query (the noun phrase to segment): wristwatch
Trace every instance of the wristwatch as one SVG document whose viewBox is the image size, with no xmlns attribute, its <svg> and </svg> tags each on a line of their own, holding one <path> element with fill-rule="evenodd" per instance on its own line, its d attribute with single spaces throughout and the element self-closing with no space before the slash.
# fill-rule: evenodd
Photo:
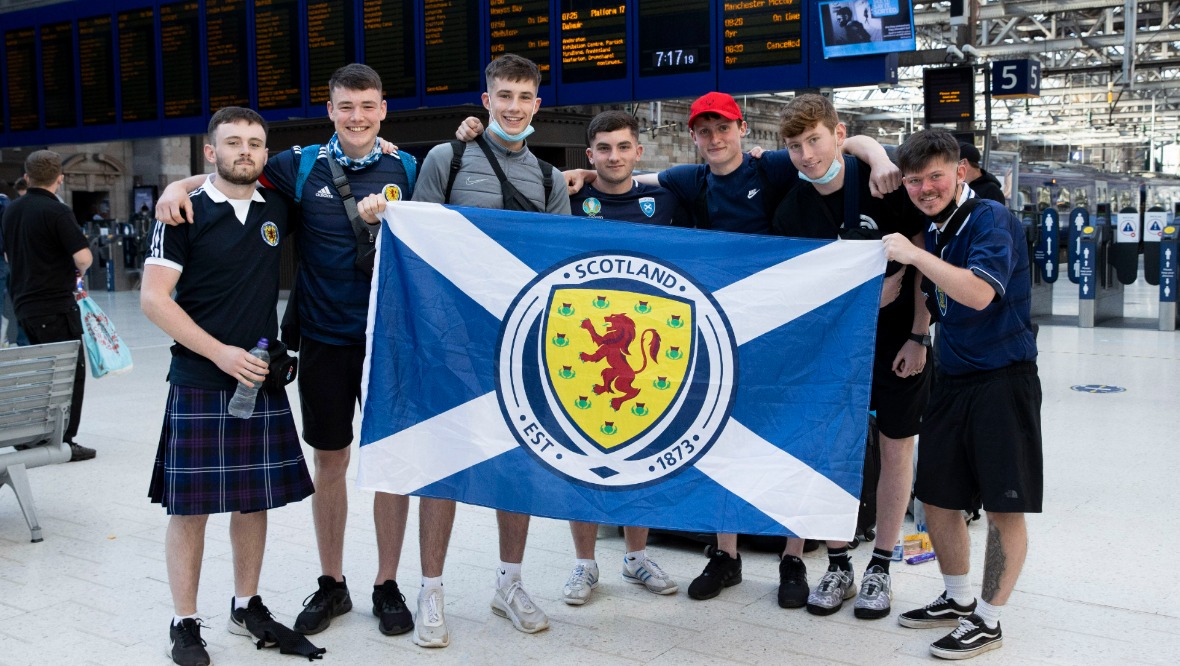
<svg viewBox="0 0 1180 666">
<path fill-rule="evenodd" d="M 908 339 L 918 343 L 924 347 L 928 348 L 932 348 L 932 340 L 929 334 L 922 335 L 910 332 Z"/>
</svg>

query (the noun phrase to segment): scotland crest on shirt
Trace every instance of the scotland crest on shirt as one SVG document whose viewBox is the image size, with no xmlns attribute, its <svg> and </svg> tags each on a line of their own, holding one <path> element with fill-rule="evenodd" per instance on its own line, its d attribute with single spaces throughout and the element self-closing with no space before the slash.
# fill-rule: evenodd
<svg viewBox="0 0 1180 666">
<path fill-rule="evenodd" d="M 641 211 L 650 219 L 655 214 L 655 199 L 652 197 L 642 197 L 638 200 Z"/>
</svg>

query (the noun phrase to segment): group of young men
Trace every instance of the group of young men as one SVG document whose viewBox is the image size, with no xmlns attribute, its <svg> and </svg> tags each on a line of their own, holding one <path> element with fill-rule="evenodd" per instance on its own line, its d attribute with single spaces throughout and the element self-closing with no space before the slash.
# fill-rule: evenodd
<svg viewBox="0 0 1180 666">
<path fill-rule="evenodd" d="M 877 541 L 858 593 L 845 543 L 829 542 L 829 568 L 812 591 L 801 559 L 802 539 L 790 539 L 780 565 L 779 603 L 826 616 L 856 595 L 855 616 L 868 619 L 888 616 L 892 595 L 889 566 L 910 496 L 914 437 L 922 434 L 917 481 L 947 589 L 932 605 L 899 616 L 905 627 L 956 626 L 930 649 L 938 656 L 961 659 L 1001 645 L 998 615 L 1013 587 L 1026 551 L 1023 513 L 1040 511 L 1040 396 L 1029 316 L 1028 259 L 1020 225 L 1003 206 L 977 200 L 966 185 L 957 142 L 945 131 L 919 131 L 898 150 L 899 171 L 875 140 L 847 135 L 829 101 L 817 95 L 801 95 L 785 107 L 780 131 L 786 148 L 752 156 L 741 148 L 748 127 L 734 98 L 713 92 L 694 101 L 687 125 L 704 162 L 640 176 L 633 173 L 643 151 L 636 118 L 615 110 L 597 115 L 586 130 L 590 169 L 561 173 L 528 150 L 541 73 L 533 62 L 511 54 L 494 59 L 485 72 L 488 128 L 470 118 L 458 130 L 461 140 L 436 145 L 418 170 L 412 157 L 383 149 L 377 135 L 386 111 L 380 79 L 367 65 L 349 64 L 332 75 L 327 109 L 337 131 L 324 147 L 286 150 L 267 160 L 263 119 L 245 109 L 225 109 L 211 119 L 206 156 L 217 172 L 172 184 L 161 199 L 144 283 L 143 308 L 175 341 L 169 398 L 151 491 L 171 516 L 166 549 L 174 606 L 170 653 L 176 664 L 208 664 L 195 607 L 205 521 L 210 513 L 235 512 L 230 522 L 236 576 L 229 628 L 269 644 L 283 633 L 257 594 L 267 510 L 311 495 L 322 574 L 293 626 L 299 634 L 316 634 L 353 607 L 343 568 L 347 470 L 355 406 L 359 404 L 370 278 L 358 256 L 385 205 L 399 199 L 561 214 L 742 233 L 882 240 L 890 266 L 883 284 L 872 399 L 882 434 Z M 373 503 L 379 555 L 371 608 L 384 635 L 412 632 L 416 645 L 441 648 L 449 644 L 442 576 L 455 510 L 454 501 L 422 498 L 418 509 L 422 575 L 413 616 L 396 581 L 409 499 L 378 492 Z M 225 413 L 235 385 L 263 381 L 267 365 L 246 352 L 260 337 L 276 338 L 277 246 L 295 227 L 300 266 L 292 307 L 301 332 L 299 384 L 305 441 L 314 451 L 314 485 L 300 451 L 283 388 L 263 385 L 253 417 L 240 420 Z M 526 634 L 548 629 L 549 619 L 523 588 L 521 568 L 530 517 L 498 510 L 499 557 L 490 609 Z M 657 594 L 674 594 L 680 587 L 646 553 L 647 529 L 626 525 L 621 578 Z M 743 579 L 736 535 L 722 535 L 687 594 L 693 599 L 711 599 Z M 561 596 L 570 605 L 586 604 L 601 577 L 593 554 L 597 525 L 571 522 L 576 561 Z M 982 597 L 977 602 L 968 579 L 968 540 L 960 512 L 982 503 L 990 518 Z M 932 311 L 939 322 L 940 376 L 928 409 L 933 373 L 927 361 Z M 286 199 L 299 202 L 289 225 Z"/>
</svg>

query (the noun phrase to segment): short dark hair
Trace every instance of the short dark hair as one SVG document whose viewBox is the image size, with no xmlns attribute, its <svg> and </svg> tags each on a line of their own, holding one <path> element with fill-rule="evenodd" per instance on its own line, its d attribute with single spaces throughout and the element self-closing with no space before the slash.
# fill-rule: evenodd
<svg viewBox="0 0 1180 666">
<path fill-rule="evenodd" d="M 821 95 L 815 94 L 798 95 L 782 108 L 779 131 L 782 139 L 800 135 L 809 130 L 818 123 L 822 123 L 830 130 L 834 130 L 840 121 L 837 111 L 829 99 Z"/>
<path fill-rule="evenodd" d="M 639 122 L 632 114 L 618 110 L 609 110 L 600 113 L 591 120 L 587 128 L 586 136 L 588 148 L 592 146 L 596 135 L 603 132 L 611 132 L 622 129 L 629 129 L 637 141 L 639 134 Z"/>
<path fill-rule="evenodd" d="M 920 171 L 936 158 L 955 163 L 959 162 L 959 142 L 949 131 L 941 129 L 924 129 L 910 136 L 897 150 L 895 155 L 899 168 L 903 175 Z"/>
<path fill-rule="evenodd" d="M 265 134 L 268 130 L 268 125 L 264 118 L 254 110 L 245 107 L 229 106 L 220 109 L 214 113 L 209 122 L 207 132 L 209 143 L 213 145 L 216 141 L 215 132 L 220 125 L 241 122 L 245 122 L 249 124 L 257 124 L 261 126 Z"/>
<path fill-rule="evenodd" d="M 18 193 L 22 191 L 27 191 L 28 185 L 27 180 L 23 177 L 19 177 L 15 182 L 13 186 Z"/>
<path fill-rule="evenodd" d="M 30 154 L 25 161 L 24 168 L 30 187 L 48 187 L 53 185 L 62 173 L 62 159 L 58 153 L 48 150 L 38 150 Z"/>
<path fill-rule="evenodd" d="M 328 84 L 330 98 L 333 91 L 338 88 L 355 91 L 376 90 L 384 97 L 384 91 L 380 76 L 373 68 L 367 65 L 358 63 L 351 63 L 337 69 L 330 78 Z"/>
<path fill-rule="evenodd" d="M 512 82 L 531 81 L 539 88 L 541 81 L 541 73 L 535 62 L 518 55 L 509 53 L 498 57 L 490 62 L 485 69 L 485 83 L 488 91 L 492 90 L 492 81 L 497 78 Z"/>
</svg>

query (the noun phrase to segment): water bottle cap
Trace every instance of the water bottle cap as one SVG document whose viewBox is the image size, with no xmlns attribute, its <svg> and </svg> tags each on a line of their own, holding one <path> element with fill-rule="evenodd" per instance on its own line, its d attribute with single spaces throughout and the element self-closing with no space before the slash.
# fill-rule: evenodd
<svg viewBox="0 0 1180 666">
<path fill-rule="evenodd" d="M 268 339 L 264 337 L 259 340 L 256 346 L 261 349 L 268 349 Z"/>
</svg>

